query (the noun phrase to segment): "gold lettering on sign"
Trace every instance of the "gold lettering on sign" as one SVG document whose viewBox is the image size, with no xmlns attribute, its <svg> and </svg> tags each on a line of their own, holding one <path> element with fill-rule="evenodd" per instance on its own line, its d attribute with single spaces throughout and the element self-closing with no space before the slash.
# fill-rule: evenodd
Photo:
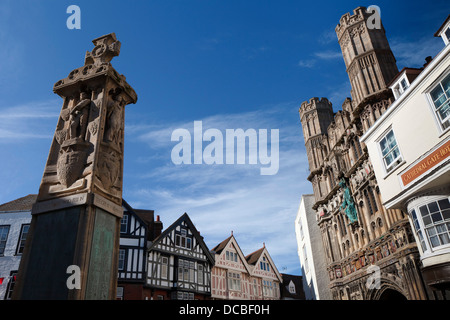
<svg viewBox="0 0 450 320">
<path fill-rule="evenodd" d="M 404 186 L 410 183 L 417 178 L 430 169 L 437 165 L 444 160 L 450 156 L 450 139 L 449 141 L 422 160 L 413 167 L 403 174 L 401 176 L 402 181 Z"/>
</svg>

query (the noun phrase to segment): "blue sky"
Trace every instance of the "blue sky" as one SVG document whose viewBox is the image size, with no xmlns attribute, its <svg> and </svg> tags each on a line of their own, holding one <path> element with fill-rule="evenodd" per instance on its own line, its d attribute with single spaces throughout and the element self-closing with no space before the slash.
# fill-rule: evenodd
<svg viewBox="0 0 450 320">
<path fill-rule="evenodd" d="M 70 71 L 83 65 L 85 52 L 93 48 L 92 39 L 114 31 L 122 44 L 120 56 L 113 59 L 113 67 L 125 76 L 138 95 L 138 104 L 126 106 L 124 181 L 124 197 L 132 207 L 155 210 L 167 227 L 186 211 L 211 248 L 229 236 L 232 230 L 245 255 L 260 248 L 265 243 L 280 272 L 300 274 L 294 230 L 294 221 L 302 194 L 313 192 L 306 178 L 309 172 L 298 113 L 301 102 L 316 96 L 330 98 L 336 111 L 349 94 L 350 87 L 334 29 L 342 15 L 359 6 L 378 5 L 381 9 L 381 17 L 399 69 L 405 66 L 422 67 L 425 56 L 435 56 L 443 46 L 443 41 L 432 36 L 450 12 L 449 2 L 437 0 L 424 5 L 423 1 L 380 1 L 367 3 L 352 1 L 199 1 L 193 0 L 171 1 L 16 1 L 2 0 L 0 4 L 0 117 L 0 204 L 31 193 L 37 193 L 62 102 L 52 91 L 54 82 L 67 76 Z M 195 120 L 202 121 L 204 128 L 229 129 L 280 129 L 279 172 L 271 176 L 260 176 L 260 165 L 174 165 L 169 154 L 176 143 L 171 141 L 171 133 L 178 128 L 192 129 Z M 76 3 L 81 9 L 81 30 L 68 30 L 66 7 Z"/>
</svg>

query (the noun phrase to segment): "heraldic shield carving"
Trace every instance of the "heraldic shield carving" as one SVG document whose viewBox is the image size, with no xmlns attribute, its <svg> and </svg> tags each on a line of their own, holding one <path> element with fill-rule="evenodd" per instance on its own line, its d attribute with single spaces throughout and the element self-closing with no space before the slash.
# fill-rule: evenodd
<svg viewBox="0 0 450 320">
<path fill-rule="evenodd" d="M 88 192 L 98 193 L 121 207 L 122 187 L 124 124 L 124 110 L 126 105 L 137 102 L 137 95 L 128 83 L 123 75 L 118 74 L 111 64 L 112 58 L 120 53 L 120 43 L 112 33 L 93 40 L 95 47 L 91 52 L 86 52 L 84 66 L 71 71 L 67 77 L 55 83 L 53 90 L 64 99 L 39 192 L 38 201 L 42 201 L 82 192 Z"/>
</svg>

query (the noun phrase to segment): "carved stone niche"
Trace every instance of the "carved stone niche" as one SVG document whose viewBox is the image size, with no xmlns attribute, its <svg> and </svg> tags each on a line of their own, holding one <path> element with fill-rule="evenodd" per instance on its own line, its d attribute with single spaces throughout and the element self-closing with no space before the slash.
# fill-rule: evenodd
<svg viewBox="0 0 450 320">
<path fill-rule="evenodd" d="M 55 83 L 53 91 L 64 99 L 41 184 L 37 201 L 48 200 L 77 193 L 98 193 L 117 204 L 121 206 L 122 188 L 124 125 L 124 107 L 128 104 L 137 102 L 137 95 L 128 83 L 123 75 L 119 75 L 110 62 L 113 57 L 118 55 L 120 51 L 120 43 L 112 33 L 93 40 L 95 46 L 92 51 L 86 53 L 85 65 L 70 72 L 66 78 Z"/>
</svg>

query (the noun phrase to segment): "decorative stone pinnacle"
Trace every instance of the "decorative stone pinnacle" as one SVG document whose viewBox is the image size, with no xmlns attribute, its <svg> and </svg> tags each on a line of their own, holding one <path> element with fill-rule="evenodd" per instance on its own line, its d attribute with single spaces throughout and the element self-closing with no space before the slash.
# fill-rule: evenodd
<svg viewBox="0 0 450 320">
<path fill-rule="evenodd" d="M 92 41 L 95 46 L 91 52 L 87 51 L 85 58 L 85 66 L 92 64 L 96 65 L 109 64 L 113 57 L 118 56 L 120 53 L 121 42 L 116 39 L 115 33 L 111 33 L 97 38 Z"/>
</svg>

